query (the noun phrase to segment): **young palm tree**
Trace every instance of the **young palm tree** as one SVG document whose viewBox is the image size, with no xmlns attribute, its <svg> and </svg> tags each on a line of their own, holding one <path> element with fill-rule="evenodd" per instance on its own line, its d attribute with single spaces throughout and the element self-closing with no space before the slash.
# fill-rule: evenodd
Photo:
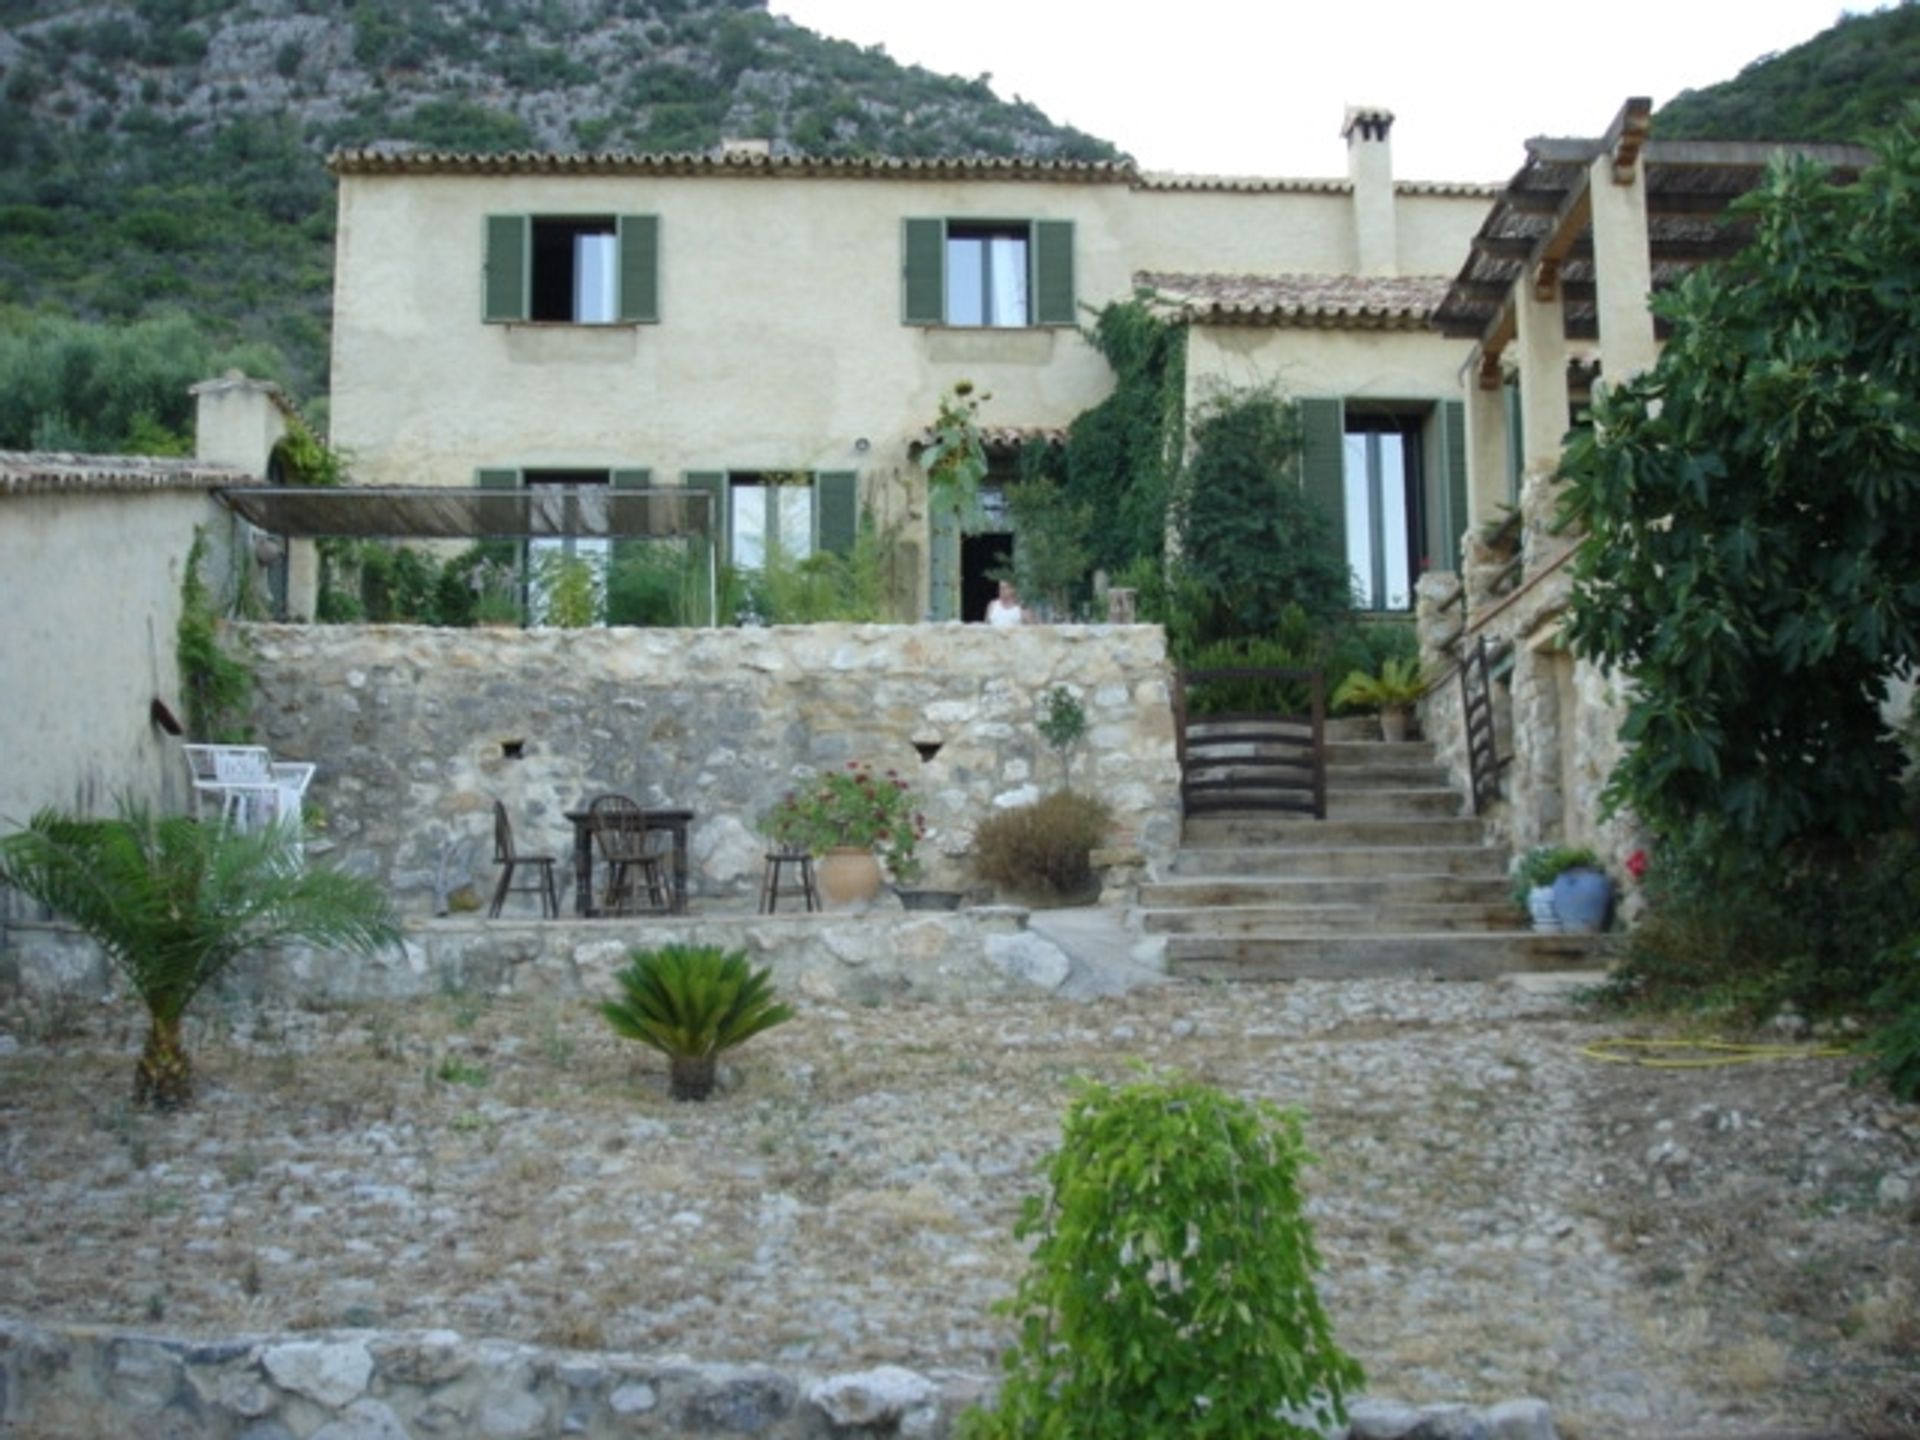
<svg viewBox="0 0 1920 1440">
<path fill-rule="evenodd" d="M 705 1100 L 713 1089 L 718 1055 L 792 1016 L 789 1006 L 773 1001 L 769 970 L 750 971 L 745 951 L 725 952 L 718 947 L 671 944 L 652 951 L 634 950 L 627 967 L 615 975 L 624 997 L 598 1007 L 617 1033 L 667 1054 L 670 1064 L 670 1093 L 675 1100 Z"/>
<path fill-rule="evenodd" d="M 169 1111 L 191 1103 L 194 1079 L 182 1036 L 183 1017 L 196 995 L 244 952 L 292 939 L 368 952 L 397 941 L 399 932 L 383 896 L 370 882 L 322 867 L 305 867 L 293 831 L 278 825 L 251 832 L 182 817 L 157 817 L 130 805 L 115 819 L 75 818 L 49 809 L 37 813 L 26 829 L 0 840 L 0 881 L 72 922 L 101 945 L 148 1011 L 151 1027 L 135 1074 L 135 1103 Z"/>
</svg>

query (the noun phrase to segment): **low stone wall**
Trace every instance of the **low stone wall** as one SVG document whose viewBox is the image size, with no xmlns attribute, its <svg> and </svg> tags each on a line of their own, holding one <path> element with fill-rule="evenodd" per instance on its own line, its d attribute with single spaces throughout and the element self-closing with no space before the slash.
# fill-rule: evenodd
<svg viewBox="0 0 1920 1440">
<path fill-rule="evenodd" d="M 347 869 L 379 879 L 409 914 L 432 914 L 446 895 L 470 905 L 493 881 L 491 800 L 507 804 L 521 849 L 568 857 L 572 834 L 563 812 L 606 790 L 625 792 L 646 805 L 692 809 L 692 891 L 697 900 L 749 896 L 759 882 L 766 845 L 755 824 L 800 777 L 859 759 L 909 781 L 929 824 L 927 884 L 964 886 L 974 826 L 995 809 L 1034 798 L 1061 783 L 1059 762 L 1034 729 L 1042 697 L 1062 685 L 1085 706 L 1091 730 L 1072 758 L 1072 784 L 1113 805 L 1116 844 L 1137 847 L 1153 865 L 1170 857 L 1179 840 L 1178 774 L 1163 631 L 1153 626 L 1034 626 L 1012 631 L 950 624 L 894 627 L 838 625 L 712 630 L 444 630 L 415 627 L 235 626 L 234 638 L 254 652 L 257 738 L 282 756 L 319 764 L 308 802 L 325 820 L 324 844 Z"/>
<path fill-rule="evenodd" d="M 853 1436 L 948 1437 L 960 1412 L 990 1395 L 991 1384 L 978 1376 L 925 1376 L 897 1366 L 821 1377 L 759 1365 L 700 1364 L 682 1356 L 652 1358 L 558 1350 L 499 1340 L 470 1340 L 453 1331 L 337 1331 L 290 1336 L 195 1340 L 86 1326 L 49 1326 L 0 1319 L 0 1426 L 21 1440 L 88 1435 L 192 1436 L 196 1440 L 397 1440 L 440 1435 L 510 1440 L 580 1437 L 751 1435 L 767 1440 L 818 1440 Z M 1460 1404 L 1415 1406 L 1365 1398 L 1351 1405 L 1350 1425 L 1321 1431 L 1330 1440 L 1556 1440 L 1551 1409 L 1538 1399 L 1509 1400 L 1483 1409 Z"/>
<path fill-rule="evenodd" d="M 491 1440 L 543 1440 L 547 1437 L 753 1435 L 768 1440 L 812 1440 L 835 1435 L 946 1436 L 955 1415 L 985 1388 L 977 1381 L 936 1382 L 896 1366 L 826 1378 L 758 1366 L 702 1365 L 680 1356 L 655 1359 L 553 1350 L 498 1340 L 469 1340 L 452 1331 L 393 1333 L 356 1331 L 198 1341 L 89 1327 L 52 1327 L 0 1320 L 0 1426 L 19 1436 L 192 1436 L 199 1440 L 405 1440 L 411 1436 L 487 1437 Z"/>
<path fill-rule="evenodd" d="M 632 949 L 679 942 L 746 950 L 752 964 L 768 968 L 778 989 L 821 1002 L 871 1003 L 890 998 L 953 1002 L 999 993 L 1059 990 L 1072 972 L 1072 959 L 1050 939 L 1027 928 L 1027 912 L 1019 907 L 981 907 L 951 912 L 867 912 L 576 921 L 415 920 L 407 924 L 402 945 L 369 957 L 290 946 L 244 957 L 218 982 L 221 994 L 234 1001 L 277 1004 L 354 1004 L 405 1000 L 455 992 L 605 997 Z M 15 923 L 0 950 L 0 1008 L 33 1014 L 114 994 L 123 983 L 94 942 L 63 924 Z M 1161 969 L 1162 937 L 1137 937 L 1130 958 L 1137 966 Z"/>
</svg>

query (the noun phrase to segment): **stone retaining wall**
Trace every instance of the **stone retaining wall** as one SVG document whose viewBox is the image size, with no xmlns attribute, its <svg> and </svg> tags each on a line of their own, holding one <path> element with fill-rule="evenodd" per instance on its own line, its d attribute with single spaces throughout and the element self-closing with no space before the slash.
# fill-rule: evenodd
<svg viewBox="0 0 1920 1440">
<path fill-rule="evenodd" d="M 1494 836 L 1517 852 L 1542 843 L 1592 847 L 1619 882 L 1621 860 L 1640 842 L 1632 817 L 1603 818 L 1601 794 L 1624 749 L 1617 735 L 1626 713 L 1618 679 L 1571 655 L 1558 637 L 1572 582 L 1570 566 L 1561 563 L 1570 543 L 1552 530 L 1552 496 L 1542 483 L 1530 483 L 1523 504 L 1527 565 L 1516 590 L 1496 595 L 1492 581 L 1508 560 L 1471 532 L 1463 541 L 1469 625 L 1463 645 L 1484 638 L 1491 649 L 1512 645 L 1512 669 L 1492 687 L 1500 753 L 1510 758 L 1501 775 L 1501 799 L 1485 817 Z M 1457 673 L 1462 609 L 1439 605 L 1455 588 L 1456 576 L 1431 572 L 1420 581 L 1418 621 L 1425 668 L 1447 678 L 1421 703 L 1421 725 L 1463 793 L 1470 785 L 1462 701 Z"/>
<path fill-rule="evenodd" d="M 409 922 L 401 947 L 362 957 L 294 945 L 243 957 L 218 983 L 228 999 L 279 1004 L 377 1003 L 459 992 L 605 997 L 632 948 L 687 942 L 746 950 L 753 965 L 770 968 L 777 988 L 816 1000 L 867 1003 L 896 998 L 950 1002 L 998 993 L 1058 990 L 1068 979 L 1073 961 L 1055 943 L 1026 928 L 1026 912 L 1018 907 L 984 907 L 952 912 L 733 916 L 581 921 L 487 921 L 471 918 Z M 94 943 L 71 928 L 55 924 L 14 924 L 0 953 L 0 1008 L 39 1012 L 113 993 L 123 983 Z M 1160 969 L 1165 944 L 1160 937 L 1137 937 L 1131 958 L 1137 965 Z"/>
<path fill-rule="evenodd" d="M 891 627 L 839 625 L 712 630 L 449 630 L 407 627 L 245 625 L 233 632 L 255 655 L 257 738 L 282 756 L 319 764 L 309 802 L 325 819 L 324 845 L 349 869 L 381 880 L 408 914 L 432 914 L 446 896 L 469 905 L 492 884 L 492 798 L 507 804 L 521 849 L 568 857 L 572 833 L 562 813 L 600 792 L 617 789 L 648 805 L 692 808 L 693 896 L 740 900 L 758 886 L 765 847 L 755 824 L 802 775 L 863 759 L 908 779 L 929 823 L 927 884 L 964 886 L 974 826 L 995 808 L 1020 803 L 1060 784 L 1060 763 L 1034 730 L 1040 700 L 1062 685 L 1084 705 L 1091 729 L 1072 759 L 1072 783 L 1114 806 L 1117 844 L 1139 847 L 1152 864 L 1168 859 L 1179 841 L 1178 777 L 1163 631 L 1153 626 L 1035 626 L 1013 631 L 953 624 Z M 924 762 L 915 744 L 939 749 Z"/>
<path fill-rule="evenodd" d="M 555 1350 L 507 1341 L 466 1339 L 456 1332 L 317 1332 L 293 1336 L 195 1340 L 86 1326 L 55 1326 L 0 1320 L 0 1429 L 23 1440 L 116 1435 L 227 1440 L 421 1440 L 431 1437 L 543 1440 L 547 1437 L 758 1436 L 765 1440 L 817 1440 L 853 1436 L 947 1437 L 957 1416 L 991 1389 L 979 1376 L 926 1376 L 894 1366 L 823 1377 L 758 1365 L 699 1364 L 681 1355 L 655 1358 Z M 1352 1405 L 1351 1425 L 1322 1432 L 1349 1440 L 1555 1440 L 1550 1407 L 1536 1399 L 1520 1399 L 1481 1409 L 1459 1404 L 1418 1407 L 1365 1399 Z"/>
</svg>

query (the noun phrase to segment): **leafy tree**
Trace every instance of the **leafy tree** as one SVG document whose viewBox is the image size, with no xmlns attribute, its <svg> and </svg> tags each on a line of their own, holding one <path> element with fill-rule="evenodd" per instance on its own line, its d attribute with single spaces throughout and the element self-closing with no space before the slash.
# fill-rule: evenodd
<svg viewBox="0 0 1920 1440">
<path fill-rule="evenodd" d="M 1323 516 L 1299 483 L 1300 429 L 1295 407 L 1273 390 L 1245 389 L 1222 391 L 1200 406 L 1192 423 L 1192 449 L 1184 484 L 1185 503 L 1179 571 L 1198 610 L 1196 641 L 1263 635 L 1273 631 L 1295 605 L 1317 624 L 1330 625 L 1345 615 L 1351 604 L 1349 572 Z"/>
<path fill-rule="evenodd" d="M 1336 1346 L 1312 1278 L 1320 1263 L 1298 1178 L 1307 1156 L 1297 1114 L 1180 1079 L 1150 1079 L 1116 1090 L 1090 1082 L 1077 1092 L 1064 1123 L 1061 1149 L 1046 1165 L 1048 1194 L 1027 1199 L 1015 1235 L 1038 1240 L 1011 1308 L 1021 1323 L 996 1411 L 968 1413 L 960 1431 L 969 1440 L 1196 1440 L 1307 1439 L 1344 1416 L 1344 1396 L 1363 1382 L 1361 1367 Z"/>
<path fill-rule="evenodd" d="M 199 992 L 247 951 L 295 940 L 368 952 L 396 942 L 399 935 L 383 897 L 368 881 L 323 867 L 303 865 L 297 833 L 290 826 L 272 825 L 250 832 L 182 817 L 157 818 L 133 806 L 114 819 L 74 818 L 48 809 L 34 816 L 28 827 L 0 840 L 0 881 L 74 923 L 102 947 L 149 1013 L 149 1033 L 135 1072 L 135 1103 L 169 1111 L 191 1103 L 194 1078 L 182 1035 L 185 1014 Z"/>
<path fill-rule="evenodd" d="M 114 327 L 47 315 L 15 315 L 0 315 L 0 448 L 72 450 L 95 453 L 182 454 L 194 426 L 189 386 L 234 365 L 271 375 L 272 359 L 258 350 L 218 347 L 192 320 L 179 313 Z"/>
<path fill-rule="evenodd" d="M 1758 225 L 1754 244 L 1722 268 L 1700 271 L 1656 304 L 1673 333 L 1653 370 L 1610 387 L 1595 403 L 1593 431 L 1574 439 L 1564 463 L 1567 512 L 1584 524 L 1569 631 L 1577 653 L 1620 671 L 1633 687 L 1623 735 L 1630 748 L 1607 793 L 1670 835 L 1703 824 L 1730 851 L 1762 859 L 1791 844 L 1826 851 L 1885 829 L 1898 815 L 1901 753 L 1880 709 L 1888 678 L 1920 661 L 1920 169 L 1920 106 L 1879 145 L 1879 161 L 1855 183 L 1835 184 L 1806 162 L 1781 162 L 1743 207 Z"/>
<path fill-rule="evenodd" d="M 1091 553 L 1086 539 L 1094 524 L 1094 508 L 1071 503 L 1062 487 L 1044 474 L 1028 472 L 1030 476 L 1008 490 L 1008 505 L 1017 537 L 1012 576 L 1024 596 L 1046 603 L 1055 618 L 1063 620 L 1072 615 L 1072 595 L 1084 583 L 1091 567 Z"/>
<path fill-rule="evenodd" d="M 1834 26 L 1789 51 L 1759 57 L 1731 81 L 1681 92 L 1655 115 L 1655 132 L 1658 138 L 1851 140 L 1897 120 L 1902 106 L 1914 92 L 1916 74 L 1920 72 L 1920 5 L 1901 3 L 1871 14 L 1841 14 Z"/>
</svg>

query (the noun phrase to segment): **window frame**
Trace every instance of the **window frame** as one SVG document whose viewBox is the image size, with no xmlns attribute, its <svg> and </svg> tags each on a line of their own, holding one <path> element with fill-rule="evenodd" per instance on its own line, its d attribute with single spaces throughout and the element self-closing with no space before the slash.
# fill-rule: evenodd
<svg viewBox="0 0 1920 1440">
<path fill-rule="evenodd" d="M 660 320 L 659 287 L 660 217 L 653 215 L 587 211 L 490 214 L 483 218 L 481 309 L 483 323 L 588 329 L 600 329 L 656 323 Z M 541 230 L 567 235 L 611 233 L 614 237 L 614 316 L 603 321 L 535 315 L 537 297 L 557 287 L 543 282 L 536 270 L 547 271 L 554 262 L 542 260 Z M 566 259 L 567 289 L 572 290 L 572 255 Z"/>
<path fill-rule="evenodd" d="M 902 324 L 933 328 L 1012 331 L 1068 327 L 1077 324 L 1075 257 L 1075 222 L 1063 219 L 980 216 L 910 217 L 902 220 Z M 957 238 L 1025 235 L 1026 319 L 1020 323 L 954 321 L 948 295 L 950 242 Z M 991 312 L 988 285 L 983 281 L 983 316 Z"/>
</svg>

